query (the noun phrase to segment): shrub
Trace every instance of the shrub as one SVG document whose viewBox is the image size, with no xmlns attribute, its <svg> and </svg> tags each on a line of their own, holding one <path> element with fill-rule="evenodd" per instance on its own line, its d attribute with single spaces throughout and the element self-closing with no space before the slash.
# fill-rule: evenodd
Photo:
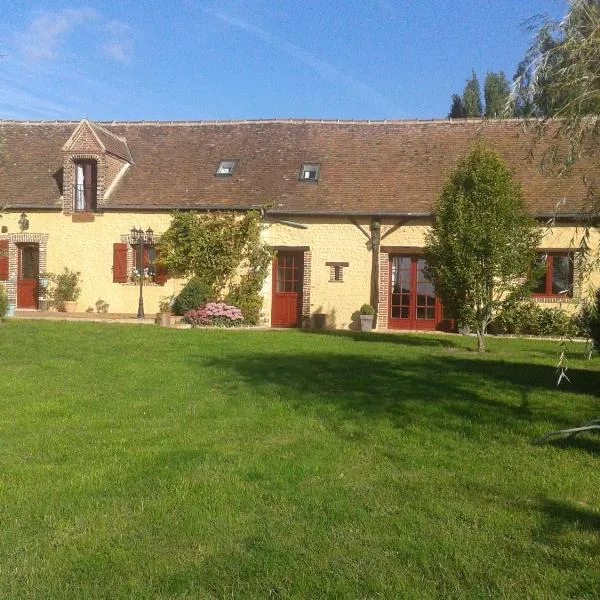
<svg viewBox="0 0 600 600">
<path fill-rule="evenodd" d="M 64 302 L 75 301 L 79 298 L 81 292 L 79 277 L 81 273 L 72 271 L 65 267 L 63 272 L 55 275 L 50 276 L 53 285 L 49 294 L 52 304 L 59 310 L 64 310 Z"/>
<path fill-rule="evenodd" d="M 600 350 L 600 289 L 596 291 L 594 305 L 585 307 L 582 311 L 580 317 L 581 326 L 585 333 L 593 342 L 595 349 Z"/>
<path fill-rule="evenodd" d="M 3 285 L 0 285 L 0 321 L 5 318 L 8 311 L 8 304 L 9 306 L 8 297 L 6 291 Z"/>
<path fill-rule="evenodd" d="M 515 303 L 508 306 L 498 314 L 490 325 L 490 332 L 496 334 L 516 334 L 545 336 L 581 335 L 582 330 L 578 319 L 569 315 L 559 308 L 542 308 L 534 302 L 527 302 Z"/>
<path fill-rule="evenodd" d="M 263 304 L 263 299 L 260 293 L 250 285 L 245 285 L 242 284 L 233 286 L 226 298 L 226 302 L 237 307 L 242 311 L 244 318 L 244 323 L 251 325 L 258 325 L 260 318 L 260 314 Z"/>
<path fill-rule="evenodd" d="M 360 307 L 359 311 L 361 315 L 373 315 L 377 314 L 375 309 L 372 305 L 368 304 L 364 304 Z"/>
<path fill-rule="evenodd" d="M 214 297 L 212 287 L 198 277 L 192 277 L 180 292 L 173 303 L 172 310 L 175 315 L 182 316 L 192 310 L 197 309 L 213 299 Z"/>
<path fill-rule="evenodd" d="M 200 308 L 186 312 L 184 316 L 185 322 L 195 326 L 206 326 L 231 327 L 243 323 L 244 317 L 241 310 L 234 306 L 223 303 L 216 303 L 212 302 L 206 304 Z"/>
</svg>

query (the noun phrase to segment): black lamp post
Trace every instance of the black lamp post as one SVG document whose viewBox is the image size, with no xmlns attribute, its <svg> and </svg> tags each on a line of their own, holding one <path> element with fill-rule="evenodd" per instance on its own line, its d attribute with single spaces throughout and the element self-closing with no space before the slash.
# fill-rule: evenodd
<svg viewBox="0 0 600 600">
<path fill-rule="evenodd" d="M 138 320 L 144 318 L 143 288 L 144 276 L 144 247 L 153 245 L 153 230 L 149 227 L 145 232 L 140 228 L 138 229 L 134 226 L 131 230 L 131 240 L 133 245 L 138 245 L 137 272 L 139 276 L 139 300 L 137 316 Z"/>
</svg>

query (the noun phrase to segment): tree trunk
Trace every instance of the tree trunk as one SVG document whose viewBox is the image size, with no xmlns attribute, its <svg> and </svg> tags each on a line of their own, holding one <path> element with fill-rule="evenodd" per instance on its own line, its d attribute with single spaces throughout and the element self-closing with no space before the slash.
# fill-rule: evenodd
<svg viewBox="0 0 600 600">
<path fill-rule="evenodd" d="M 485 352 L 485 336 L 483 332 L 479 331 L 477 331 L 477 348 L 478 352 L 482 353 Z"/>
</svg>

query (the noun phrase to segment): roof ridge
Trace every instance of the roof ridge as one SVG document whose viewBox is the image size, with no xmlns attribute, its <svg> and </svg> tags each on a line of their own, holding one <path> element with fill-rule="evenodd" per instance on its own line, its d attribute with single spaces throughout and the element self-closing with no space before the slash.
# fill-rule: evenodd
<svg viewBox="0 0 600 600">
<path fill-rule="evenodd" d="M 370 125 L 425 124 L 466 124 L 505 123 L 526 122 L 531 120 L 519 117 L 503 118 L 469 118 L 459 119 L 443 118 L 421 119 L 321 119 L 283 118 L 261 119 L 221 120 L 180 120 L 162 121 L 158 120 L 120 121 L 88 121 L 91 126 L 97 127 L 106 133 L 122 141 L 126 141 L 126 139 L 109 130 L 104 126 L 135 125 L 158 126 L 217 126 L 267 124 L 306 124 L 347 125 L 351 124 L 362 125 Z M 79 124 L 81 120 L 48 121 L 44 120 L 39 121 L 23 120 L 6 120 L 0 119 L 0 125 L 8 124 L 25 125 L 62 125 Z"/>
</svg>

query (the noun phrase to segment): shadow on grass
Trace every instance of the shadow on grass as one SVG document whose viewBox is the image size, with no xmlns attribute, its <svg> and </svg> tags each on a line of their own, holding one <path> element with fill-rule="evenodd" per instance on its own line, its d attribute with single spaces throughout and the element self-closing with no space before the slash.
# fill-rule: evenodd
<svg viewBox="0 0 600 600">
<path fill-rule="evenodd" d="M 457 348 L 464 349 L 464 344 L 459 342 L 464 338 L 453 336 L 442 337 L 434 335 L 429 336 L 425 335 L 413 335 L 409 333 L 403 334 L 370 332 L 368 333 L 362 333 L 358 331 L 334 330 L 322 330 L 300 329 L 299 332 L 310 335 L 343 338 L 350 339 L 357 342 L 372 343 L 386 343 L 407 346 Z"/>
<path fill-rule="evenodd" d="M 315 350 L 305 354 L 248 353 L 227 357 L 212 358 L 207 363 L 228 376 L 242 381 L 261 396 L 275 395 L 299 410 L 316 410 L 337 427 L 342 419 L 388 418 L 395 427 L 405 427 L 416 422 L 423 422 L 427 428 L 438 428 L 476 436 L 486 435 L 481 426 L 500 431 L 506 428 L 525 431 L 531 436 L 531 422 L 538 420 L 548 421 L 558 428 L 569 426 L 578 416 L 568 414 L 571 400 L 568 396 L 541 403 L 538 395 L 533 402 L 532 393 L 555 391 L 553 366 L 527 364 L 457 356 L 385 357 L 336 354 Z M 597 393 L 597 374 L 581 370 L 572 370 L 573 378 L 577 383 L 575 392 L 592 394 Z"/>
<path fill-rule="evenodd" d="M 575 449 L 582 450 L 593 456 L 600 457 L 600 436 L 588 433 L 583 433 L 573 438 L 565 438 L 553 441 L 547 444 L 560 449 Z"/>
</svg>

